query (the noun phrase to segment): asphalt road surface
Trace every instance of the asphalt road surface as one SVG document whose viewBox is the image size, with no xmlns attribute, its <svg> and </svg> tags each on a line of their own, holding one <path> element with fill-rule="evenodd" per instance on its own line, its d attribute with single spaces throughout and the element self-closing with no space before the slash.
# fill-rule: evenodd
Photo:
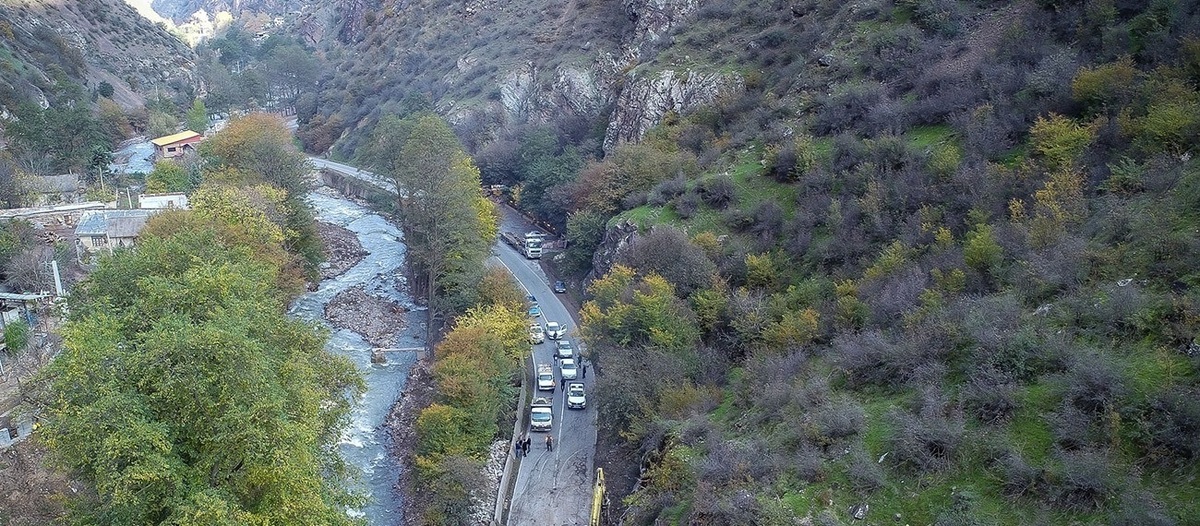
<svg viewBox="0 0 1200 526">
<path fill-rule="evenodd" d="M 535 392 L 533 396 L 553 396 L 553 427 L 550 433 L 524 431 L 533 439 L 529 455 L 521 460 L 511 498 L 507 523 L 511 525 L 572 526 L 589 524 L 593 480 L 595 468 L 594 455 L 597 436 L 595 400 L 591 387 L 594 383 L 594 371 L 589 367 L 587 379 L 579 378 L 587 387 L 588 408 L 581 410 L 567 410 L 565 395 L 559 387 L 560 371 L 555 367 L 556 388 L 552 395 L 549 391 Z M 542 314 L 535 320 L 544 326 L 547 321 L 555 321 L 565 325 L 568 331 L 567 338 L 578 353 L 586 354 L 578 337 L 578 329 L 567 307 L 552 290 L 550 281 L 536 260 L 527 260 L 512 247 L 497 241 L 493 248 L 494 255 L 490 264 L 504 264 L 527 292 L 537 298 Z M 395 188 L 391 182 L 355 167 L 320 158 L 308 157 L 316 167 L 336 170 L 394 192 Z M 530 230 L 530 224 L 510 209 L 500 206 L 502 231 L 521 233 Z M 531 363 L 556 365 L 553 359 L 555 340 L 546 339 L 544 343 L 531 346 Z M 545 436 L 552 435 L 554 442 L 554 451 L 546 451 Z"/>
<path fill-rule="evenodd" d="M 324 168 L 338 171 L 364 181 L 391 192 L 396 193 L 396 188 L 392 181 L 356 167 L 317 157 L 310 156 L 308 159 L 316 168 Z"/>
<path fill-rule="evenodd" d="M 590 366 L 587 379 L 579 378 L 588 388 L 588 408 L 581 410 L 569 410 L 565 408 L 566 396 L 559 387 L 560 374 L 555 366 L 556 388 L 552 395 L 554 404 L 552 434 L 554 441 L 554 451 L 545 451 L 545 433 L 525 430 L 533 441 L 530 452 L 520 464 L 509 507 L 508 525 L 586 525 L 589 521 L 593 480 L 596 437 L 596 411 L 594 407 L 594 375 Z M 551 283 L 536 260 L 527 260 L 513 248 L 498 242 L 494 249 L 497 259 L 508 268 L 529 294 L 535 296 L 543 313 L 536 321 L 544 326 L 547 321 L 556 321 L 567 326 L 569 339 L 578 353 L 582 351 L 577 329 L 567 308 L 551 288 Z M 554 365 L 553 356 L 555 341 L 547 339 L 544 343 L 531 346 L 532 363 Z M 510 210 L 502 209 L 501 230 L 522 233 L 530 227 Z M 539 391 L 533 396 L 552 396 L 549 391 Z"/>
</svg>

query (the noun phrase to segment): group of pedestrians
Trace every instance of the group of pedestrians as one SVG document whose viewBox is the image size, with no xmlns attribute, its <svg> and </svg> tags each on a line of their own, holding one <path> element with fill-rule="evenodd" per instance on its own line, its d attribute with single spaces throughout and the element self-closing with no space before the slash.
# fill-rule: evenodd
<svg viewBox="0 0 1200 526">
<path fill-rule="evenodd" d="M 514 452 L 517 456 L 522 458 L 527 457 L 531 448 L 532 439 L 527 434 L 523 434 L 514 444 Z M 546 451 L 553 451 L 554 444 L 552 435 L 547 434 L 545 440 L 545 447 Z"/>
</svg>

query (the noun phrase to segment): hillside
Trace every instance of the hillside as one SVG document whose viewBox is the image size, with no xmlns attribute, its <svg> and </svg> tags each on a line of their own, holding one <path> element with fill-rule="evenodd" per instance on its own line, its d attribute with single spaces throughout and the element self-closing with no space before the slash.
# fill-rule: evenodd
<svg viewBox="0 0 1200 526">
<path fill-rule="evenodd" d="M 143 18 L 132 8 L 121 0 L 92 0 L 62 3 L 39 0 L 4 0 L 0 7 L 0 82 L 0 107 L 11 111 L 22 101 L 34 101 L 42 105 L 52 104 L 58 80 L 66 80 L 96 91 L 102 84 L 111 87 L 113 100 L 127 110 L 143 106 L 147 95 L 157 91 L 165 95 L 201 89 L 201 82 L 195 73 L 195 56 L 188 47 L 161 28 Z"/>
<path fill-rule="evenodd" d="M 299 38 L 330 65 L 314 94 L 295 94 L 300 138 L 313 150 L 370 161 L 369 137 L 381 117 L 433 109 L 450 120 L 489 183 L 508 183 L 518 205 L 565 232 L 570 247 L 555 265 L 591 285 L 581 327 L 600 376 L 595 393 L 615 514 L 625 524 L 846 524 L 859 514 L 869 524 L 1190 524 L 1200 513 L 1200 343 L 1200 278 L 1194 264 L 1200 257 L 1200 5 L 1166 0 L 1121 2 L 904 0 L 760 2 L 725 0 L 467 2 L 344 0 L 328 11 L 327 38 Z"/>
<path fill-rule="evenodd" d="M 593 271 L 592 302 L 584 307 L 585 336 L 601 370 L 600 418 L 641 467 L 612 461 L 610 473 L 638 479 L 618 508 L 625 524 L 848 524 L 859 511 L 868 524 L 1190 524 L 1197 515 L 1200 427 L 1197 275 L 1200 171 L 1194 149 L 1200 134 L 1199 15 L 1195 5 L 1128 5 L 1099 12 L 1071 2 L 1003 3 L 916 2 L 790 5 L 794 25 L 746 32 L 749 20 L 781 20 L 728 3 L 707 5 L 677 31 L 655 62 L 743 68 L 747 90 L 707 108 L 667 116 L 637 144 L 618 147 L 566 178 L 546 178 L 538 161 L 522 169 L 521 203 L 565 224 L 574 247 L 565 263 Z M 701 53 L 686 43 L 702 34 L 754 46 Z"/>
<path fill-rule="evenodd" d="M 623 524 L 844 524 L 860 511 L 869 524 L 1187 524 L 1200 514 L 1197 459 L 1200 454 L 1200 353 L 1196 344 L 1200 305 L 1194 261 L 1200 260 L 1200 170 L 1193 151 L 1200 137 L 1200 13 L 1195 3 L 911 0 L 853 2 L 456 2 L 384 1 L 377 10 L 362 2 L 342 3 L 336 41 L 326 40 L 322 52 L 336 71 L 322 79 L 317 102 L 300 110 L 301 133 L 337 138 L 334 155 L 356 156 L 378 117 L 432 108 L 450 119 L 489 182 L 510 184 L 517 204 L 566 232 L 570 247 L 558 265 L 591 283 L 582 329 L 601 374 L 597 394 L 610 480 Z"/>
</svg>

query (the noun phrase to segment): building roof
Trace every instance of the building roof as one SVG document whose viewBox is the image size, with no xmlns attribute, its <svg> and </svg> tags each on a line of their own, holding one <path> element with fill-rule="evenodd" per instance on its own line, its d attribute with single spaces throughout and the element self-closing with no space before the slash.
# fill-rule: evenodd
<svg viewBox="0 0 1200 526">
<path fill-rule="evenodd" d="M 108 236 L 111 238 L 128 238 L 137 237 L 147 221 L 149 216 L 143 216 L 139 217 L 122 217 L 110 218 L 108 222 Z"/>
<path fill-rule="evenodd" d="M 160 147 L 196 137 L 200 137 L 200 133 L 188 130 L 170 135 L 154 139 L 150 142 L 158 147 Z"/>
<path fill-rule="evenodd" d="M 77 237 L 94 236 L 125 237 L 134 237 L 141 229 L 148 218 L 158 210 L 132 209 L 134 210 L 113 210 L 87 211 L 82 214 L 74 232 Z"/>
</svg>

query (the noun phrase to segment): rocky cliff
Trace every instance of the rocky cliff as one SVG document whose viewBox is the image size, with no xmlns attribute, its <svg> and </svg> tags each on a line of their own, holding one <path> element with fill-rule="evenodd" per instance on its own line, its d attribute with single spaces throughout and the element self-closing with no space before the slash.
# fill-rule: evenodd
<svg viewBox="0 0 1200 526">
<path fill-rule="evenodd" d="M 343 148 L 352 149 L 355 136 L 382 113 L 396 110 L 405 98 L 420 92 L 465 135 L 477 135 L 474 144 L 486 143 L 504 128 L 525 123 L 550 123 L 566 119 L 607 124 L 602 140 L 606 148 L 638 139 L 668 112 L 682 112 L 711 102 L 723 92 L 741 89 L 741 76 L 724 68 L 659 62 L 659 52 L 673 45 L 676 33 L 690 24 L 701 3 L 697 0 L 625 0 L 621 2 L 534 0 L 515 2 L 508 0 L 340 0 L 334 2 L 263 0 L 152 0 L 154 10 L 180 24 L 199 11 L 212 16 L 223 11 L 234 14 L 238 25 L 267 24 L 292 32 L 324 53 L 337 73 L 323 81 L 322 123 L 335 115 L 352 130 Z"/>
<path fill-rule="evenodd" d="M 468 143 L 483 144 L 505 127 L 527 123 L 550 123 L 567 119 L 588 123 L 600 119 L 608 130 L 601 138 L 607 147 L 638 139 L 668 112 L 681 112 L 709 103 L 725 91 L 741 89 L 740 76 L 697 65 L 658 64 L 656 55 L 673 41 L 672 33 L 689 22 L 699 3 L 695 0 L 628 0 L 624 2 L 472 0 L 448 3 L 431 0 L 342 0 L 331 26 L 338 36 L 319 43 L 338 73 L 323 81 L 326 102 L 320 110 L 327 119 L 335 114 L 353 130 L 362 129 L 384 112 L 393 111 L 414 93 L 424 94 L 465 135 L 476 135 Z M 348 139 L 352 149 L 355 132 Z"/>
<path fill-rule="evenodd" d="M 714 102 L 723 93 L 728 93 L 742 89 L 742 77 L 735 75 L 690 70 L 682 71 L 666 69 L 655 73 L 629 74 L 624 87 L 619 93 L 604 138 L 604 149 L 608 150 L 620 143 L 637 141 L 669 112 L 681 113 Z"/>
</svg>

